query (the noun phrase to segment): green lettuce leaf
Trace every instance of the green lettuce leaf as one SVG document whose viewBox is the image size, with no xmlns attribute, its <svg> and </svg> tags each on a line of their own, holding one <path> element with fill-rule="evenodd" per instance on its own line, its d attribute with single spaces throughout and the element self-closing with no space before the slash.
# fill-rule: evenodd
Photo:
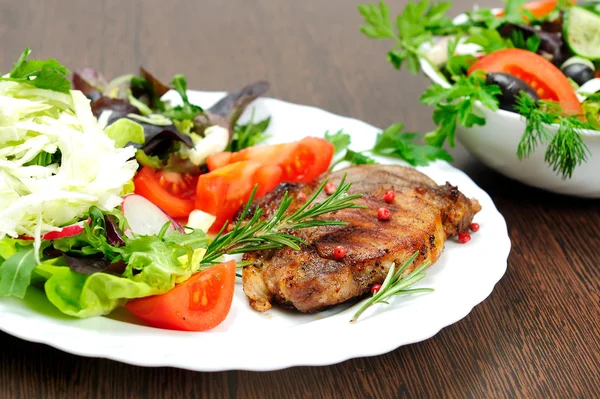
<svg viewBox="0 0 600 399">
<path fill-rule="evenodd" d="M 119 148 L 123 148 L 130 142 L 141 144 L 145 143 L 145 138 L 143 126 L 138 123 L 126 118 L 121 118 L 107 127 L 106 127 L 104 131 L 108 137 L 112 139 L 115 143 L 115 147 Z"/>
<path fill-rule="evenodd" d="M 107 314 L 117 307 L 122 305 L 129 299 L 142 297 L 162 293 L 163 291 L 144 282 L 135 281 L 125 278 L 105 273 L 97 273 L 90 275 L 86 275 L 72 271 L 68 266 L 62 264 L 62 257 L 54 264 L 44 262 L 36 268 L 36 273 L 47 280 L 44 285 L 45 292 L 50 302 L 65 314 L 78 317 L 89 317 Z"/>
<path fill-rule="evenodd" d="M 128 264 L 123 276 L 101 273 L 86 275 L 73 271 L 67 266 L 62 257 L 40 264 L 35 270 L 36 277 L 46 280 L 44 288 L 49 301 L 65 314 L 78 317 L 89 317 L 107 314 L 130 299 L 165 293 L 173 288 L 175 284 L 186 280 L 197 271 L 208 241 L 206 236 L 202 231 L 196 230 L 188 234 L 182 234 L 178 232 L 169 232 L 162 238 L 155 236 L 137 236 L 127 240 L 127 245 L 118 249 Z M 64 240 L 65 250 L 76 244 Z"/>
</svg>

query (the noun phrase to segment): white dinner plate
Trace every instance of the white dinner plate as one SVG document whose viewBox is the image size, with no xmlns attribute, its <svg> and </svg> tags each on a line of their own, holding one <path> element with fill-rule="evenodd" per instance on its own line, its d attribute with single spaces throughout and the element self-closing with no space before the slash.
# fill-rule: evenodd
<svg viewBox="0 0 600 399">
<path fill-rule="evenodd" d="M 25 299 L 0 298 L 0 329 L 23 339 L 47 344 L 67 352 L 84 356 L 106 358 L 141 366 L 170 366 L 199 371 L 246 370 L 271 370 L 304 365 L 327 365 L 358 357 L 382 354 L 404 345 L 428 339 L 443 328 L 460 320 L 489 295 L 506 270 L 510 244 L 505 222 L 488 195 L 465 174 L 445 162 L 438 162 L 419 169 L 439 183 L 451 182 L 469 197 L 476 197 L 483 207 L 474 220 L 482 226 L 468 244 L 460 244 L 454 239 L 449 240 L 440 259 L 427 270 L 427 277 L 416 286 L 435 288 L 433 293 L 395 298 L 390 305 L 376 305 L 362 315 L 357 323 L 348 323 L 359 304 L 340 306 L 326 312 L 308 315 L 277 309 L 259 313 L 251 309 L 239 283 L 236 287 L 232 308 L 226 320 L 213 331 L 198 333 L 161 330 L 140 325 L 123 309 L 119 309 L 109 316 L 86 319 L 77 319 L 63 315 L 50 304 L 41 291 L 31 287 Z M 265 98 L 252 103 L 257 119 L 272 115 L 269 131 L 272 143 L 298 140 L 307 135 L 322 136 L 326 130 L 334 132 L 342 128 L 352 135 L 352 149 L 359 150 L 371 148 L 379 129 L 354 119 L 338 116 L 316 108 Z M 209 106 L 222 97 L 223 93 L 207 92 L 190 92 L 190 100 L 202 106 Z M 381 159 L 382 164 L 398 161 Z M 251 113 L 247 111 L 243 117 L 246 121 Z"/>
</svg>

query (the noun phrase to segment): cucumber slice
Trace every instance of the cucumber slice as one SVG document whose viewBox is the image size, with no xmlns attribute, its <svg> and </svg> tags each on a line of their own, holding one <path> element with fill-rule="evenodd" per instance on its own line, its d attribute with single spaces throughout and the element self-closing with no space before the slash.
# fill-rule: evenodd
<svg viewBox="0 0 600 399">
<path fill-rule="evenodd" d="M 563 33 L 568 45 L 573 53 L 579 56 L 592 60 L 600 60 L 600 16 L 581 7 L 574 6 L 567 10 L 563 27 Z"/>
</svg>

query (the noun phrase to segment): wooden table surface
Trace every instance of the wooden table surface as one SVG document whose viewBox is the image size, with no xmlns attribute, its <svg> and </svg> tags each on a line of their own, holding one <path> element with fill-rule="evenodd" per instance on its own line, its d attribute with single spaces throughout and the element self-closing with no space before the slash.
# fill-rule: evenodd
<svg viewBox="0 0 600 399">
<path fill-rule="evenodd" d="M 454 150 L 455 165 L 467 172 L 491 196 L 507 222 L 513 246 L 506 274 L 488 298 L 463 319 L 426 341 L 403 347 L 382 356 L 355 359 L 327 367 L 297 367 L 274 372 L 239 372 L 201 373 L 169 368 L 141 368 L 106 360 L 77 357 L 40 344 L 29 343 L 0 332 L 0 397 L 14 398 L 57 397 L 160 398 L 219 397 L 261 398 L 380 397 L 490 398 L 539 397 L 584 398 L 600 397 L 600 201 L 563 197 L 528 188 L 492 172 L 459 148 Z M 411 131 L 428 131 L 432 127 L 430 110 L 416 101 L 428 83 L 424 77 L 396 71 L 386 61 L 387 43 L 365 39 L 358 31 L 360 20 L 354 0 L 231 0 L 227 1 L 141 0 L 70 1 L 66 0 L 0 0 L 0 70 L 6 72 L 25 46 L 31 46 L 37 58 L 55 57 L 72 69 L 91 65 L 109 76 L 135 71 L 142 64 L 165 80 L 177 72 L 187 75 L 190 89 L 228 90 L 260 78 L 271 82 L 270 96 L 293 102 L 308 104 L 384 127 L 394 122 L 404 122 Z M 248 337 L 267 351 L 274 350 L 263 337 Z M 468 0 L 456 0 L 455 12 L 470 6 Z M 406 2 L 391 1 L 394 13 Z M 495 6 L 493 0 L 481 0 L 480 5 Z"/>
</svg>

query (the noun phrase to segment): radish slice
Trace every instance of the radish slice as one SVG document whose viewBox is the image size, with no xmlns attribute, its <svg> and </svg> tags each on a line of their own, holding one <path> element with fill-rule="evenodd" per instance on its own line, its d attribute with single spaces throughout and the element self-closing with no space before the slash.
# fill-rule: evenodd
<svg viewBox="0 0 600 399">
<path fill-rule="evenodd" d="M 69 237 L 77 235 L 84 231 L 84 221 L 82 221 L 72 225 L 66 226 L 55 231 L 51 231 L 41 236 L 42 240 L 53 240 L 61 238 Z"/>
<path fill-rule="evenodd" d="M 139 235 L 154 235 L 158 234 L 165 223 L 172 222 L 167 231 L 173 231 L 177 230 L 183 233 L 183 228 L 163 211 L 157 206 L 145 198 L 139 195 L 133 194 L 127 196 L 123 199 L 122 206 L 123 213 L 128 222 L 132 232 Z"/>
</svg>

